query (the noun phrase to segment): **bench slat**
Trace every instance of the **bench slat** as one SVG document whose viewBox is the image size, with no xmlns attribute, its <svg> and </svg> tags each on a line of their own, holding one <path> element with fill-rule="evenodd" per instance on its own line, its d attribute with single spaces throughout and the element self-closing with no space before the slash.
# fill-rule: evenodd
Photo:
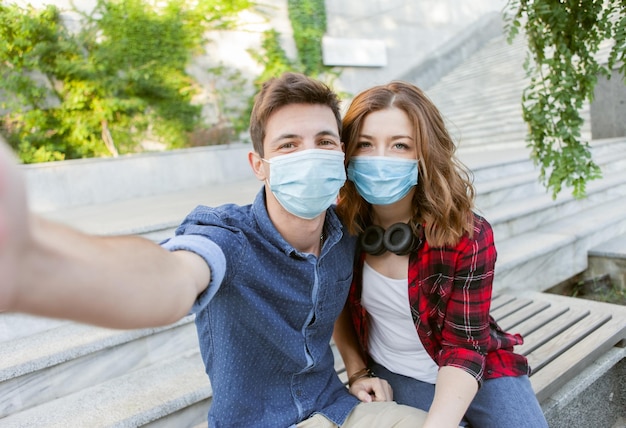
<svg viewBox="0 0 626 428">
<path fill-rule="evenodd" d="M 533 302 L 523 308 L 523 310 L 518 311 L 508 316 L 496 318 L 501 328 L 506 331 L 511 331 L 523 322 L 531 319 L 549 308 L 550 304 L 549 303 L 532 301 Z"/>
<path fill-rule="evenodd" d="M 531 375 L 530 380 L 538 400 L 542 402 L 553 394 L 565 384 L 622 340 L 626 334 L 625 321 L 614 317 L 601 327 L 575 344 L 557 358 L 544 366 L 537 372 Z"/>
<path fill-rule="evenodd" d="M 528 354 L 527 357 L 533 371 L 538 372 L 546 365 L 554 360 L 576 344 L 599 329 L 607 322 L 611 319 L 611 316 L 606 314 L 591 314 L 549 341 Z"/>
<path fill-rule="evenodd" d="M 493 311 L 499 308 L 499 307 L 508 303 L 515 299 L 515 297 L 511 295 L 507 294 L 492 294 L 492 299 L 490 309 L 491 307 L 491 311 Z"/>
<path fill-rule="evenodd" d="M 533 302 L 527 299 L 514 299 L 509 302 L 495 309 L 492 309 L 490 312 L 493 317 L 497 319 L 502 319 L 512 315 L 522 310 L 527 306 Z"/>
<path fill-rule="evenodd" d="M 525 339 L 525 343 L 514 350 L 523 355 L 528 355 L 536 349 L 542 346 L 546 343 L 553 340 L 562 333 L 579 322 L 584 318 L 589 316 L 589 311 L 581 311 L 569 309 L 557 317 L 539 327 L 531 332 L 523 332 L 522 334 Z"/>
<path fill-rule="evenodd" d="M 542 311 L 534 316 L 525 320 L 514 327 L 511 331 L 513 333 L 519 333 L 525 338 L 548 323 L 550 323 L 562 316 L 569 311 L 569 308 L 565 306 L 555 305 L 550 305 Z"/>
</svg>

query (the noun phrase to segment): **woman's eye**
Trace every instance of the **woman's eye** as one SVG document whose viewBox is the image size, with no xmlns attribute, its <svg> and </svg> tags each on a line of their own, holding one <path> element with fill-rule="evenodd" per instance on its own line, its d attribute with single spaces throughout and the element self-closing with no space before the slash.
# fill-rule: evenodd
<svg viewBox="0 0 626 428">
<path fill-rule="evenodd" d="M 371 147 L 371 143 L 370 142 L 362 141 L 357 143 L 357 148 L 366 148 Z"/>
</svg>

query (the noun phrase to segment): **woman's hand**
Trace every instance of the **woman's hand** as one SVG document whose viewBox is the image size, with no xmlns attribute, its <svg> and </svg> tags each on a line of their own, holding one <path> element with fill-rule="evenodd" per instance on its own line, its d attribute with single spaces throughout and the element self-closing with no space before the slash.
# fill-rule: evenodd
<svg viewBox="0 0 626 428">
<path fill-rule="evenodd" d="M 349 392 L 363 402 L 371 402 L 393 401 L 393 392 L 391 387 L 386 380 L 376 377 L 363 377 L 353 382 L 349 389 Z"/>
</svg>

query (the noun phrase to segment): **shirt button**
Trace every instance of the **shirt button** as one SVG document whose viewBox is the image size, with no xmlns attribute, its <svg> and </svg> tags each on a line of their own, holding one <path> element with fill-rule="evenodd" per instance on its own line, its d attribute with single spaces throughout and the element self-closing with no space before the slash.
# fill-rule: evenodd
<svg viewBox="0 0 626 428">
<path fill-rule="evenodd" d="M 490 369 L 486 371 L 488 372 L 487 373 L 491 375 L 493 372 L 494 371 Z"/>
<path fill-rule="evenodd" d="M 299 398 L 302 394 L 302 390 L 298 389 L 297 391 L 296 389 L 296 394 Z"/>
</svg>

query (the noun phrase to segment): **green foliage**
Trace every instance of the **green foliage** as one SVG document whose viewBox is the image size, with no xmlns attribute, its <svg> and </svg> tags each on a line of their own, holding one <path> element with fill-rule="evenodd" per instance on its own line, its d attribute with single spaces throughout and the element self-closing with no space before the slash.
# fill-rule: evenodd
<svg viewBox="0 0 626 428">
<path fill-rule="evenodd" d="M 199 86 L 185 70 L 194 52 L 201 51 L 204 33 L 210 28 L 229 28 L 237 12 L 250 6 L 249 0 L 214 0 L 151 2 L 144 0 L 98 0 L 93 12 L 83 15 L 81 30 L 76 33 L 69 33 L 62 24 L 58 9 L 50 5 L 42 10 L 0 4 L 0 39 L 7 42 L 0 44 L 0 91 L 2 95 L 3 127 L 23 162 L 36 162 L 141 151 L 140 142 L 147 138 L 161 142 L 169 149 L 188 145 L 190 133 L 199 126 L 201 108 L 191 102 Z"/>
<path fill-rule="evenodd" d="M 249 114 L 244 113 L 247 107 L 245 93 L 247 81 L 242 72 L 222 65 L 219 65 L 208 70 L 213 76 L 213 80 L 211 89 L 216 99 L 215 105 L 217 112 L 217 121 L 215 127 L 222 132 L 223 142 L 229 142 L 235 139 L 239 139 L 241 134 L 246 131 L 249 125 Z M 229 135 L 223 135 L 225 133 Z"/>
<path fill-rule="evenodd" d="M 288 0 L 288 14 L 292 25 L 296 47 L 297 47 L 299 60 L 302 66 L 302 73 L 316 77 L 329 69 L 323 65 L 323 61 L 321 45 L 322 38 L 326 30 L 326 17 L 325 4 L 324 0 Z"/>
<path fill-rule="evenodd" d="M 263 32 L 261 48 L 259 52 L 249 51 L 250 55 L 260 64 L 264 66 L 263 71 L 254 82 L 255 88 L 260 89 L 262 83 L 270 78 L 278 76 L 287 71 L 299 72 L 321 80 L 332 86 L 332 82 L 340 74 L 335 68 L 324 66 L 321 47 L 323 35 L 326 31 L 326 13 L 324 0 L 288 0 L 288 13 L 292 27 L 297 51 L 297 59 L 291 60 L 287 55 L 280 42 L 280 33 L 273 29 Z M 250 98 L 248 106 L 247 117 L 251 111 L 254 99 Z"/>
<path fill-rule="evenodd" d="M 261 43 L 261 48 L 259 52 L 249 51 L 250 55 L 260 64 L 265 66 L 263 70 L 255 81 L 255 85 L 259 87 L 270 78 L 279 76 L 283 73 L 289 71 L 296 71 L 301 72 L 299 65 L 290 60 L 281 45 L 280 40 L 280 33 L 274 29 L 270 29 L 263 33 Z"/>
<path fill-rule="evenodd" d="M 586 195 L 586 182 L 601 177 L 601 171 L 592 158 L 588 142 L 582 141 L 580 132 L 583 122 L 580 112 L 584 102 L 592 100 L 598 75 L 610 76 L 610 70 L 621 61 L 620 72 L 625 75 L 624 57 L 626 50 L 626 0 L 509 0 L 506 16 L 510 42 L 522 29 L 528 41 L 528 56 L 524 66 L 530 78 L 530 84 L 524 91 L 522 100 L 523 116 L 529 127 L 528 142 L 534 160 L 541 168 L 541 179 L 555 198 L 562 189 L 563 185 L 571 187 L 573 195 L 579 199 Z M 597 56 L 601 43 L 606 40 L 615 40 L 607 64 L 598 63 Z"/>
</svg>

